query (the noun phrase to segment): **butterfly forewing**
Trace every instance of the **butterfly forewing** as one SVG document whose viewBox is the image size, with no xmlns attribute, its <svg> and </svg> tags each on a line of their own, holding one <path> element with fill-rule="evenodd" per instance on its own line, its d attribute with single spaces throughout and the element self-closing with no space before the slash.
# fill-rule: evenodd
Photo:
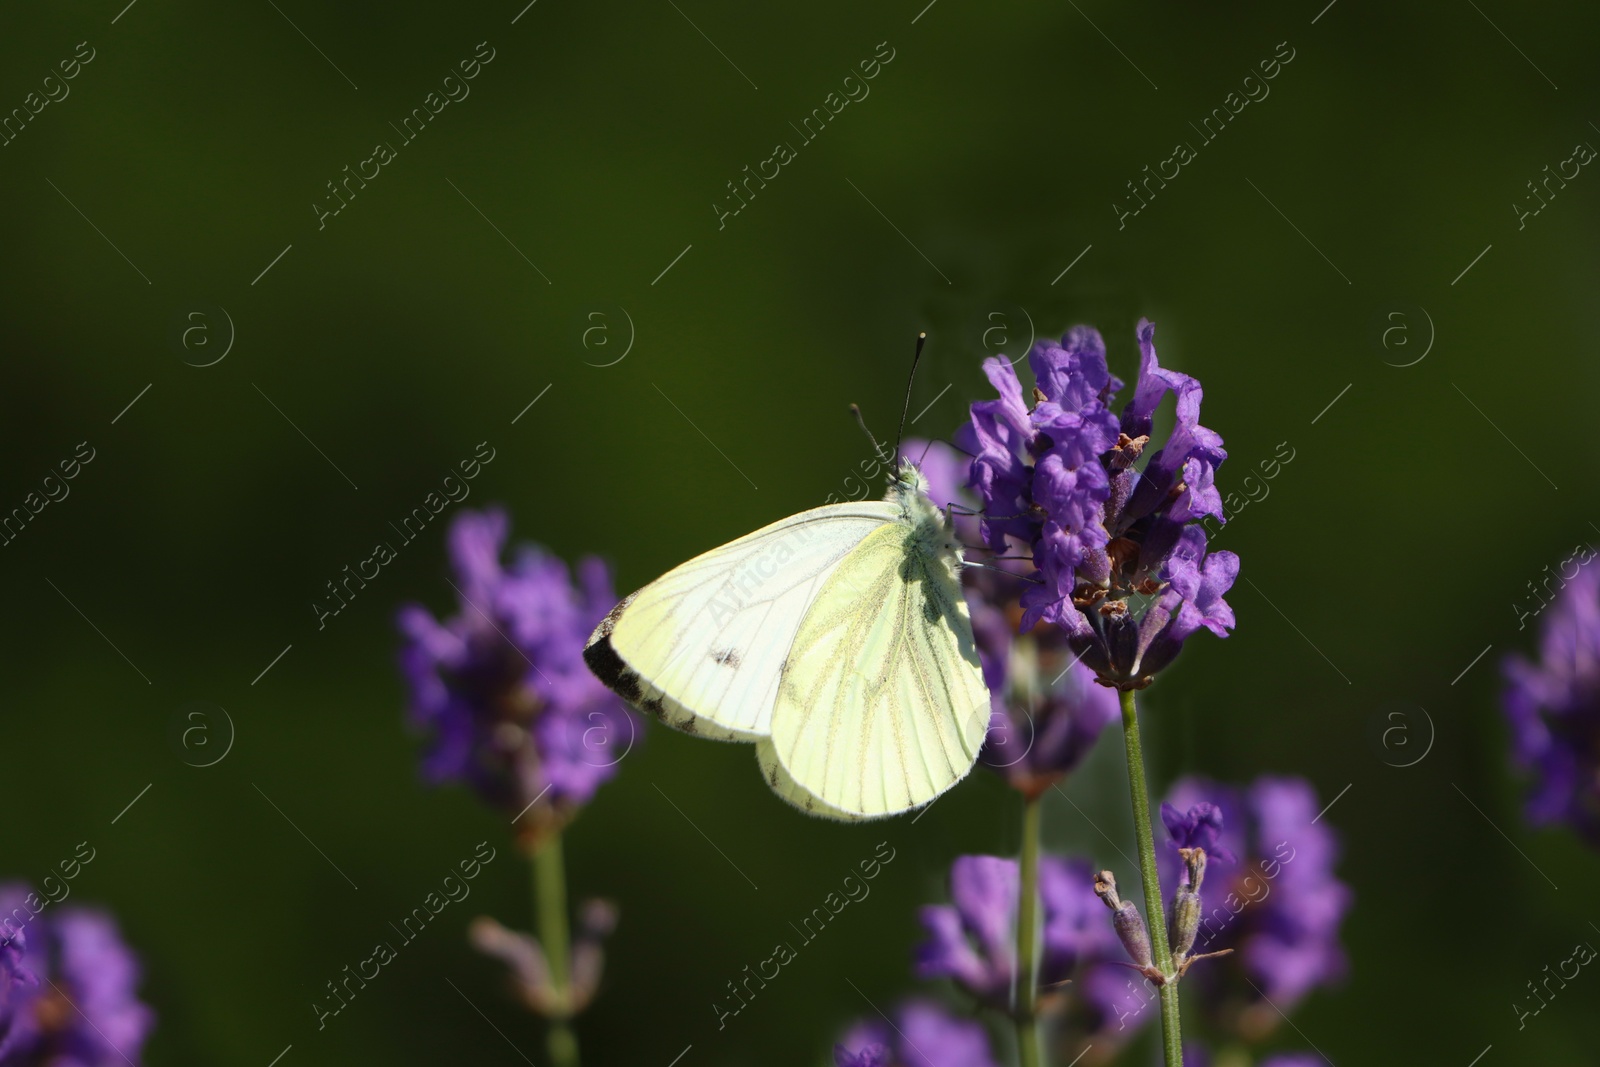
<svg viewBox="0 0 1600 1067">
<path fill-rule="evenodd" d="M 720 739 L 753 741 L 766 736 L 783 666 L 805 614 L 840 561 L 874 531 L 896 521 L 899 511 L 882 501 L 829 505 L 792 516 L 684 563 L 621 603 L 591 636 L 584 658 L 597 675 L 627 700 L 685 731 Z"/>
<path fill-rule="evenodd" d="M 795 637 L 771 717 L 771 743 L 788 781 L 827 808 L 862 817 L 891 815 L 925 804 L 965 777 L 974 762 L 988 726 L 990 705 L 952 555 L 919 544 L 910 524 L 899 522 L 873 531 L 829 574 Z"/>
</svg>

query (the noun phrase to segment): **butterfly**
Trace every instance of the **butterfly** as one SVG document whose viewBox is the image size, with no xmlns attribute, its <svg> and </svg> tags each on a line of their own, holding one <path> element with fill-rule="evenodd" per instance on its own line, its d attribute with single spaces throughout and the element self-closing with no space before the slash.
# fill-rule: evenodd
<svg viewBox="0 0 1600 1067">
<path fill-rule="evenodd" d="M 973 766 L 988 729 L 991 707 L 960 582 L 962 552 L 946 515 L 927 496 L 928 483 L 916 465 L 902 460 L 883 500 L 828 504 L 781 520 L 688 561 L 624 599 L 600 623 L 585 646 L 584 659 L 595 675 L 628 702 L 682 731 L 714 739 L 755 743 L 761 772 L 778 796 L 815 815 L 841 820 L 885 817 L 923 806 L 956 784 Z"/>
</svg>

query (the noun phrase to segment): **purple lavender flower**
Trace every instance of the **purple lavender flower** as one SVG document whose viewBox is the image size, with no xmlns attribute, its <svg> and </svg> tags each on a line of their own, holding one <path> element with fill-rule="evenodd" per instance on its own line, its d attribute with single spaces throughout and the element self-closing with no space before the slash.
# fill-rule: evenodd
<svg viewBox="0 0 1600 1067">
<path fill-rule="evenodd" d="M 890 1067 L 892 1051 L 887 1045 L 875 1043 L 862 1046 L 858 1052 L 851 1052 L 843 1043 L 834 1046 L 834 1058 L 836 1067 Z"/>
<path fill-rule="evenodd" d="M 1195 803 L 1186 811 L 1181 811 L 1172 804 L 1163 802 L 1160 809 L 1163 822 L 1167 829 L 1173 846 L 1178 849 L 1189 848 L 1201 848 L 1211 857 L 1233 862 L 1237 859 L 1233 853 L 1220 843 L 1223 826 L 1223 815 L 1220 808 L 1208 802 Z"/>
<path fill-rule="evenodd" d="M 981 1023 L 955 1017 L 930 1000 L 910 1000 L 894 1011 L 894 1026 L 881 1019 L 866 1020 L 851 1028 L 834 1051 L 835 1063 L 840 1067 L 1000 1067 L 991 1049 L 989 1038 Z"/>
<path fill-rule="evenodd" d="M 1015 976 L 1015 921 L 1019 887 L 1017 862 L 992 856 L 961 856 L 955 860 L 950 875 L 952 905 L 929 905 L 920 909 L 920 920 L 930 937 L 916 949 L 915 971 L 922 978 L 949 977 L 980 1000 L 1002 1004 L 1007 1003 Z"/>
<path fill-rule="evenodd" d="M 30 987 L 37 983 L 37 978 L 28 971 L 23 963 L 25 935 L 20 929 L 8 936 L 0 934 L 0 1052 L 5 1048 L 16 1017 L 18 1006 L 27 999 Z"/>
<path fill-rule="evenodd" d="M 1184 981 L 1197 987 L 1197 997 L 1220 1026 L 1254 1042 L 1269 1033 L 1307 994 L 1342 977 L 1348 964 L 1338 939 L 1340 924 L 1352 901 L 1350 890 L 1332 873 L 1339 852 L 1336 835 L 1326 822 L 1315 822 L 1321 806 L 1313 787 L 1305 779 L 1265 776 L 1243 790 L 1193 778 L 1175 783 L 1166 809 L 1194 815 L 1195 833 L 1214 838 L 1203 894 L 1204 905 L 1194 952 L 1205 953 L 1233 947 L 1234 955 L 1196 967 Z M 1157 854 L 1165 885 L 1186 879 L 1175 843 Z"/>
<path fill-rule="evenodd" d="M 583 664 L 582 647 L 591 630 L 616 601 L 605 563 L 591 556 L 579 562 L 575 586 L 565 564 L 535 546 L 524 546 L 508 568 L 500 562 L 509 524 L 503 511 L 461 512 L 449 529 L 448 546 L 457 576 L 460 613 L 441 624 L 419 605 L 403 606 L 396 621 L 406 640 L 400 654 L 401 669 L 410 685 L 412 719 L 432 735 L 421 766 L 428 781 L 467 781 L 492 805 L 518 813 L 536 800 L 535 810 L 519 822 L 525 846 L 564 824 L 613 774 L 635 739 L 638 721 Z"/>
<path fill-rule="evenodd" d="M 984 503 L 983 537 L 992 550 L 1031 549 L 1034 584 L 1021 596 L 1023 630 L 1045 621 L 1061 627 L 1072 650 L 1109 686 L 1138 689 L 1175 658 L 1185 639 L 1203 627 L 1222 637 L 1235 623 L 1224 597 L 1238 573 L 1238 558 L 1231 552 L 1207 553 L 1206 534 L 1197 521 L 1208 516 L 1223 522 L 1222 502 L 1214 484 L 1215 470 L 1226 457 L 1220 437 L 1198 423 L 1202 388 L 1194 378 L 1160 367 L 1153 344 L 1154 325 L 1143 319 L 1136 330 L 1142 355 L 1139 382 L 1118 417 L 1109 405 L 1122 383 L 1108 373 L 1102 337 L 1089 327 L 1074 327 L 1060 343 L 1037 342 L 1028 359 L 1036 381 L 1028 404 L 1014 369 L 1003 359 L 991 358 L 983 365 L 1000 398 L 972 404 L 971 421 L 958 431 L 956 444 L 973 456 L 969 481 Z M 1169 392 L 1176 396 L 1176 426 L 1163 446 L 1139 469 L 1136 465 L 1149 442 L 1154 412 Z"/>
<path fill-rule="evenodd" d="M 1541 626 L 1538 657 L 1534 662 L 1515 654 L 1505 661 L 1504 710 L 1511 726 L 1513 759 L 1518 767 L 1534 775 L 1524 814 L 1537 827 L 1563 821 L 1595 847 L 1600 848 L 1600 567 L 1587 566 L 1586 559 L 1551 603 Z"/>
<path fill-rule="evenodd" d="M 140 1062 L 142 1045 L 154 1025 L 154 1013 L 134 996 L 141 975 L 138 960 L 122 939 L 113 918 L 101 911 L 71 906 L 48 912 L 29 907 L 40 899 L 21 884 L 0 885 L 0 961 L 11 983 L 4 995 L 5 1011 L 0 1017 L 0 1064 L 12 1067 L 101 1067 Z"/>
<path fill-rule="evenodd" d="M 951 905 L 923 906 L 919 917 L 929 936 L 916 950 L 915 970 L 921 978 L 950 978 L 983 1003 L 1001 1007 L 1009 1005 L 1017 969 L 1015 949 L 1019 881 L 1018 862 L 998 857 L 975 855 L 958 857 L 951 868 Z M 1066 979 L 1082 957 L 1106 951 L 1117 943 L 1105 920 L 1103 908 L 1092 892 L 1093 874 L 1087 862 L 1047 856 L 1040 859 L 1039 895 L 1043 916 L 1042 948 L 1037 981 L 1044 987 Z"/>
<path fill-rule="evenodd" d="M 27 996 L 27 990 L 38 983 L 37 977 L 27 968 L 24 958 L 26 954 L 26 928 L 11 922 L 0 928 L 0 1049 L 4 1048 L 19 1002 Z M 0 904 L 13 904 L 8 888 L 0 888 Z"/>
<path fill-rule="evenodd" d="M 1007 563 L 964 568 L 963 582 L 985 679 L 991 694 L 991 721 L 980 760 L 1006 777 L 1013 787 L 1034 799 L 1074 768 L 1089 753 L 1103 728 L 1119 717 L 1116 695 L 1094 683 L 1094 673 L 1079 662 L 1062 627 L 1042 622 L 1025 634 L 1017 633 L 1023 613 L 1018 598 L 1027 585 L 1021 573 L 1005 574 L 989 568 L 1016 566 Z M 904 453 L 918 457 L 934 503 L 970 505 L 960 487 L 969 465 L 953 448 L 938 442 L 907 441 Z M 957 516 L 958 536 L 976 536 L 977 522 Z"/>
</svg>

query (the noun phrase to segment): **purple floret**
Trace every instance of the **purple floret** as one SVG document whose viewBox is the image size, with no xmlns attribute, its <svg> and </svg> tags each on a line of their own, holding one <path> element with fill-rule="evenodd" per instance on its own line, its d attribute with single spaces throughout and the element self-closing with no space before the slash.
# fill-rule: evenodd
<svg viewBox="0 0 1600 1067">
<path fill-rule="evenodd" d="M 879 1017 L 861 1022 L 851 1028 L 834 1050 L 835 1062 L 839 1067 L 1000 1067 L 982 1023 L 956 1017 L 934 1002 L 923 1000 L 909 1000 L 893 1011 L 893 1025 Z"/>
<path fill-rule="evenodd" d="M 1223 826 L 1223 812 L 1217 805 L 1206 802 L 1195 803 L 1184 812 L 1170 803 L 1163 802 L 1160 809 L 1162 819 L 1173 845 L 1179 849 L 1201 847 L 1213 861 L 1219 858 L 1231 863 L 1237 858 L 1220 842 Z"/>
<path fill-rule="evenodd" d="M 1505 660 L 1503 705 L 1511 730 L 1513 758 L 1517 767 L 1531 775 L 1531 786 L 1524 811 L 1529 822 L 1537 826 L 1564 823 L 1594 847 L 1600 848 L 1600 572 L 1591 549 L 1581 562 L 1574 558 L 1575 574 L 1568 579 L 1564 563 L 1559 577 L 1566 582 L 1543 613 L 1536 660 L 1513 654 Z"/>
<path fill-rule="evenodd" d="M 929 937 L 916 949 L 915 970 L 921 978 L 948 978 L 982 1002 L 999 1007 L 1009 1005 L 1016 976 L 1016 930 L 1019 888 L 1018 862 L 990 856 L 958 856 L 951 868 L 950 889 L 952 904 L 923 906 L 919 917 Z M 1104 907 L 1092 893 L 1093 873 L 1085 861 L 1046 856 L 1040 859 L 1039 892 L 1042 915 L 1042 948 L 1038 971 L 1038 983 L 1044 987 L 1067 979 L 1082 958 L 1108 951 L 1117 943 L 1105 920 Z"/>
</svg>

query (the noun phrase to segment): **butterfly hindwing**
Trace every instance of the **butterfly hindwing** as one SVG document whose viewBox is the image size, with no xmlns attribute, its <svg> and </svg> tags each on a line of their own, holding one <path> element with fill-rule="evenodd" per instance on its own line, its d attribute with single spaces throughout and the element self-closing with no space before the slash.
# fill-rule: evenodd
<svg viewBox="0 0 1600 1067">
<path fill-rule="evenodd" d="M 899 511 L 884 501 L 827 505 L 787 518 L 686 562 L 621 602 L 594 632 L 584 657 L 597 676 L 631 703 L 688 732 L 717 739 L 751 741 L 767 736 L 779 675 L 806 612 L 839 562 L 876 530 L 895 521 Z"/>
<path fill-rule="evenodd" d="M 771 744 L 790 789 L 819 801 L 815 813 L 879 818 L 912 809 L 937 797 L 969 773 L 989 725 L 990 701 L 982 676 L 953 555 L 920 544 L 911 525 L 900 521 L 873 531 L 830 573 L 796 634 L 771 717 Z"/>
<path fill-rule="evenodd" d="M 793 806 L 812 814 L 840 821 L 860 821 L 864 816 L 833 807 L 807 791 L 796 783 L 779 760 L 771 738 L 758 741 L 756 745 L 759 766 L 763 777 L 773 792 Z"/>
</svg>

